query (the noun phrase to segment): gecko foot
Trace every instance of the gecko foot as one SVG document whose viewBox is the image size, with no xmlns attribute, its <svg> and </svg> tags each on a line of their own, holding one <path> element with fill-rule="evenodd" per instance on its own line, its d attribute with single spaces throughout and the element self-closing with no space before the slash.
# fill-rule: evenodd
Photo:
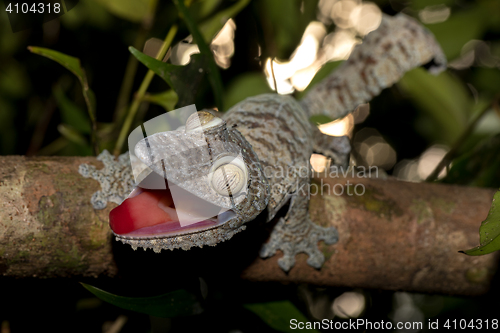
<svg viewBox="0 0 500 333">
<path fill-rule="evenodd" d="M 283 257 L 278 260 L 278 265 L 287 273 L 295 264 L 295 255 L 299 253 L 306 253 L 309 257 L 306 263 L 319 270 L 323 264 L 325 259 L 323 254 L 318 248 L 318 242 L 323 241 L 327 244 L 335 244 L 338 240 L 338 233 L 335 227 L 326 228 L 318 226 L 310 221 L 308 217 L 304 224 L 306 228 L 290 228 L 290 224 L 286 223 L 285 219 L 281 218 L 273 229 L 268 243 L 264 244 L 261 249 L 260 255 L 263 259 L 275 255 L 277 250 L 283 251 Z"/>
</svg>

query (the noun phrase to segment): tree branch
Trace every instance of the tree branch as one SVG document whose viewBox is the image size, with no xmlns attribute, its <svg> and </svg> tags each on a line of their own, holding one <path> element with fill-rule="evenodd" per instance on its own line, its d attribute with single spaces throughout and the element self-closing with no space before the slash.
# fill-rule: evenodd
<svg viewBox="0 0 500 333">
<path fill-rule="evenodd" d="M 340 241 L 334 245 L 319 244 L 327 259 L 321 270 L 316 270 L 306 265 L 306 255 L 298 255 L 295 267 L 287 274 L 280 270 L 276 262 L 280 255 L 264 260 L 258 258 L 258 250 L 272 226 L 263 224 L 259 219 L 249 224 L 248 230 L 237 235 L 231 240 L 213 247 L 185 251 L 179 250 L 156 254 L 151 251 L 134 251 L 129 247 L 113 240 L 108 224 L 108 213 L 116 204 L 110 204 L 103 210 L 93 210 L 89 199 L 100 186 L 96 180 L 83 178 L 78 172 L 79 165 L 85 162 L 101 168 L 103 164 L 92 157 L 48 157 L 28 158 L 21 156 L 0 156 L 0 274 L 16 278 L 31 277 L 47 278 L 62 277 L 93 278 L 98 277 L 150 279 L 154 276 L 161 279 L 195 274 L 199 276 L 208 275 L 218 279 L 240 278 L 255 281 L 271 281 L 315 284 L 320 285 L 371 288 L 465 295 L 481 294 L 488 290 L 491 278 L 497 269 L 498 254 L 470 258 L 457 252 L 479 244 L 478 229 L 482 220 L 487 216 L 494 190 L 425 183 L 410 183 L 391 180 L 356 178 L 316 177 L 313 182 L 312 194 L 323 184 L 323 195 L 313 195 L 309 204 L 312 221 L 325 226 L 334 225 L 339 229 Z"/>
</svg>

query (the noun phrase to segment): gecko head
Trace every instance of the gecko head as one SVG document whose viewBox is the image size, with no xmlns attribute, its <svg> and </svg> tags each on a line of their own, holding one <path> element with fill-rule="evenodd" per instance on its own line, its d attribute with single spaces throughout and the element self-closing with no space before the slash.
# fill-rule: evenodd
<svg viewBox="0 0 500 333">
<path fill-rule="evenodd" d="M 268 185 L 257 156 L 243 136 L 236 129 L 228 129 L 224 120 L 216 116 L 211 111 L 203 110 L 190 115 L 183 126 L 176 130 L 156 133 L 139 140 L 135 145 L 132 163 L 138 185 L 125 201 L 110 212 L 110 225 L 117 239 L 134 247 L 152 248 L 158 253 L 161 249 L 190 248 L 194 246 L 213 245 L 230 238 L 236 233 L 245 229 L 244 223 L 254 219 L 267 205 L 269 193 Z"/>
</svg>

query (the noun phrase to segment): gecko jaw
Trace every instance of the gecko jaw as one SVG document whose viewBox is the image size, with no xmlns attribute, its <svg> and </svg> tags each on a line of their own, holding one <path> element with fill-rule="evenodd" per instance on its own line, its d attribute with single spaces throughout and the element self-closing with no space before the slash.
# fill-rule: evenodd
<svg viewBox="0 0 500 333">
<path fill-rule="evenodd" d="M 231 209 L 218 215 L 217 218 L 211 218 L 212 226 L 196 227 L 196 224 L 186 227 L 183 232 L 168 233 L 166 234 L 146 235 L 118 234 L 113 231 L 116 240 L 120 241 L 124 244 L 129 244 L 135 251 L 138 247 L 145 249 L 152 248 L 154 252 L 158 253 L 165 249 L 171 250 L 178 249 L 188 250 L 193 247 L 214 246 L 221 242 L 230 239 L 235 234 L 246 229 L 246 226 L 242 225 L 235 228 L 231 227 L 229 223 L 239 218 Z M 201 223 L 207 222 L 203 220 Z"/>
<path fill-rule="evenodd" d="M 213 217 L 209 218 L 198 217 L 175 207 L 169 190 L 148 190 L 140 188 L 136 188 L 124 202 L 110 212 L 110 226 L 115 236 L 128 239 L 150 239 L 171 238 L 189 234 L 200 233 L 211 229 L 220 227 L 234 219 L 237 215 L 232 209 L 226 210 Z M 191 224 L 183 225 L 180 223 L 179 216 L 192 220 Z"/>
<path fill-rule="evenodd" d="M 116 237 L 131 239 L 153 239 L 172 238 L 185 235 L 199 233 L 222 226 L 231 220 L 236 214 L 231 211 L 226 211 L 226 212 L 190 225 L 182 227 L 178 222 L 173 225 L 173 223 L 162 223 L 157 225 L 141 228 L 125 234 L 118 234 L 113 232 Z M 225 215 L 231 216 L 229 220 Z"/>
</svg>

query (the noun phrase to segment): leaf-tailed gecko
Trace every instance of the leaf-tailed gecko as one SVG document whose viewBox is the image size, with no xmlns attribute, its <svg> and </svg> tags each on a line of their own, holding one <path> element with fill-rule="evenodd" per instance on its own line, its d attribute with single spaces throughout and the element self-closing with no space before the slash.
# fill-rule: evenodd
<svg viewBox="0 0 500 333">
<path fill-rule="evenodd" d="M 220 121 L 209 120 L 200 124 L 209 147 L 206 153 L 206 162 L 199 167 L 188 169 L 192 162 L 188 159 L 176 165 L 165 165 L 160 155 L 174 154 L 178 146 L 185 145 L 185 135 L 181 133 L 178 139 L 167 138 L 160 133 L 147 138 L 137 145 L 136 154 L 146 160 L 151 158 L 151 152 L 146 149 L 146 145 L 164 146 L 163 152 L 158 152 L 152 168 L 159 174 L 185 165 L 181 177 L 198 195 L 229 209 L 232 214 L 227 214 L 209 227 L 189 228 L 161 236 L 140 236 L 115 234 L 117 239 L 134 247 L 151 248 L 156 251 L 180 248 L 187 250 L 194 246 L 213 245 L 229 239 L 235 234 L 245 229 L 246 224 L 267 208 L 267 220 L 272 220 L 280 209 L 289 202 L 288 209 L 275 225 L 268 241 L 262 247 L 260 257 L 271 257 L 280 249 L 284 254 L 278 261 L 279 266 L 286 272 L 294 266 L 296 253 L 307 253 L 309 266 L 320 269 L 324 261 L 324 256 L 318 248 L 319 240 L 331 245 L 338 241 L 339 236 L 335 227 L 323 228 L 311 222 L 308 212 L 308 201 L 311 172 L 309 161 L 312 153 L 316 152 L 331 158 L 336 166 L 347 166 L 351 146 L 347 137 L 335 137 L 324 135 L 308 120 L 312 115 L 323 114 L 335 119 L 340 118 L 353 111 L 359 105 L 368 101 L 382 90 L 398 81 L 405 72 L 413 68 L 433 61 L 430 71 L 435 74 L 446 68 L 446 59 L 433 36 L 415 20 L 403 14 L 392 17 L 384 15 L 379 28 L 366 36 L 362 44 L 355 47 L 349 58 L 335 72 L 311 89 L 302 101 L 298 102 L 293 97 L 274 94 L 259 95 L 240 102 L 225 113 Z M 133 187 L 130 165 L 125 157 L 116 162 L 105 152 L 99 157 L 106 163 L 103 171 L 87 165 L 79 167 L 82 175 L 100 180 L 103 190 L 94 194 L 92 201 L 95 208 L 103 208 L 107 201 L 121 202 Z M 218 147 L 231 144 L 242 152 L 239 163 L 220 163 Z M 225 197 L 215 194 L 218 184 L 213 182 L 210 177 L 190 179 L 193 175 L 216 173 L 220 169 L 224 175 L 222 188 L 227 188 L 228 193 Z M 237 202 L 236 190 L 246 189 L 245 195 Z M 236 171 L 228 176 L 230 164 Z M 192 144 L 196 146 L 196 139 L 189 139 Z"/>
</svg>

